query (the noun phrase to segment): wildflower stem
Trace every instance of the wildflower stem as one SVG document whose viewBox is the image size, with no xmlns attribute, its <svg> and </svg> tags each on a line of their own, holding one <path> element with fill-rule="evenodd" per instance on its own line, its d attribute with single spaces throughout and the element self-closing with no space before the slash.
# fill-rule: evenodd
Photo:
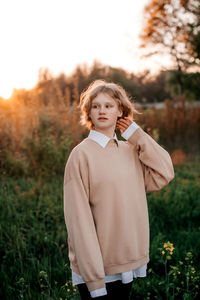
<svg viewBox="0 0 200 300">
<path fill-rule="evenodd" d="M 165 264 L 164 262 L 165 267 L 165 271 L 166 285 L 166 295 L 167 299 L 166 297 L 167 300 L 169 299 L 169 278 L 167 270 L 167 259 L 165 259 Z"/>
</svg>

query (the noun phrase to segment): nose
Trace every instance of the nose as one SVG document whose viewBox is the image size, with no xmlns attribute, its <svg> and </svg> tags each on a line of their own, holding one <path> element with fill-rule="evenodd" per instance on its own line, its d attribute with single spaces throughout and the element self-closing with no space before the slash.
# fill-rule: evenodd
<svg viewBox="0 0 200 300">
<path fill-rule="evenodd" d="M 104 113 L 104 108 L 100 108 L 99 114 L 100 113 Z"/>
</svg>

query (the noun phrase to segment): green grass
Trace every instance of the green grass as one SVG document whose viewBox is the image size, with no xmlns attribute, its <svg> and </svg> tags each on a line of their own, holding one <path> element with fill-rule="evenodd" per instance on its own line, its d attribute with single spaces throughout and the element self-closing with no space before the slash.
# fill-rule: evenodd
<svg viewBox="0 0 200 300">
<path fill-rule="evenodd" d="M 5 299 L 79 299 L 77 289 L 73 290 L 71 282 L 71 271 L 69 267 L 67 244 L 67 233 L 64 220 L 63 209 L 63 176 L 55 176 L 51 179 L 25 177 L 13 178 L 1 176 L 0 193 L 1 228 L 0 232 L 1 272 L 0 279 L 1 283 L 0 298 Z M 197 159 L 175 168 L 175 179 L 166 187 L 160 191 L 147 194 L 151 233 L 150 261 L 148 265 L 148 277 L 135 279 L 132 288 L 132 299 L 196 299 L 199 292 L 200 262 L 200 160 Z M 162 246 L 168 241 L 173 244 L 174 248 L 172 255 Z"/>
</svg>

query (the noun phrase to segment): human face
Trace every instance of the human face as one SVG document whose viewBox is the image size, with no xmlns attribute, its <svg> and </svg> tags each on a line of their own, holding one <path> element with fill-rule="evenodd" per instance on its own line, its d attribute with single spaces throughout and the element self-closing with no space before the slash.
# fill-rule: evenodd
<svg viewBox="0 0 200 300">
<path fill-rule="evenodd" d="M 103 133 L 112 138 L 114 133 L 115 127 L 116 127 L 117 117 L 122 115 L 122 113 L 119 109 L 118 107 L 118 103 L 109 95 L 105 93 L 100 93 L 92 100 L 92 104 L 90 114 L 89 114 L 91 118 L 95 128 L 95 130 L 99 131 Z"/>
</svg>

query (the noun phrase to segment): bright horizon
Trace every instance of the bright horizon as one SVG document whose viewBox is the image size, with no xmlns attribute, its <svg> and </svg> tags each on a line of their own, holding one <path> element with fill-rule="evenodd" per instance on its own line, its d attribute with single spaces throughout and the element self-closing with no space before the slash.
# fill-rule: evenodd
<svg viewBox="0 0 200 300">
<path fill-rule="evenodd" d="M 34 87 L 38 80 L 38 73 L 40 68 L 48 68 L 53 75 L 57 75 L 62 72 L 67 75 L 71 73 L 79 63 L 86 63 L 90 66 L 95 59 L 104 64 L 116 67 L 120 67 L 128 71 L 136 73 L 140 72 L 148 68 L 152 71 L 157 71 L 161 66 L 159 58 L 149 58 L 148 60 L 142 61 L 140 57 L 141 53 L 139 35 L 142 28 L 143 12 L 144 6 L 150 1 L 146 0 L 134 1 L 130 0 L 118 1 L 76 0 L 72 1 L 64 0 L 7 0 L 0 3 L 1 18 L 0 19 L 0 39 L 1 43 L 0 64 L 0 97 L 6 98 L 10 98 L 13 89 L 30 89 Z"/>
</svg>

